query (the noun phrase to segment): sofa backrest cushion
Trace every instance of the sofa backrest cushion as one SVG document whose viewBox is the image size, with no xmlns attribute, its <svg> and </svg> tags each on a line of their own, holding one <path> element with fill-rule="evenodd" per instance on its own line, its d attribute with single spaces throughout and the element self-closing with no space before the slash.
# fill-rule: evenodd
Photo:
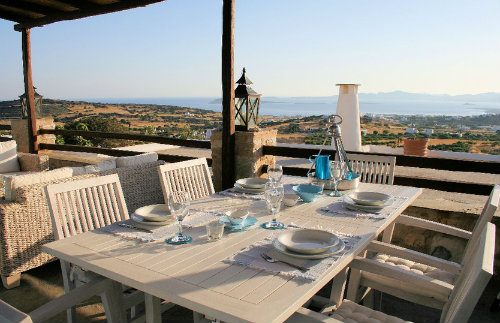
<svg viewBox="0 0 500 323">
<path fill-rule="evenodd" d="M 20 187 L 35 184 L 43 183 L 59 179 L 61 179 L 73 176 L 73 171 L 72 167 L 65 167 L 43 172 L 35 172 L 21 175 L 13 176 L 5 176 L 5 199 L 9 201 L 16 201 L 16 189 Z"/>
<path fill-rule="evenodd" d="M 0 142 L 0 173 L 16 172 L 20 171 L 20 166 L 18 161 L 17 152 L 17 145 L 15 140 L 10 140 L 12 141 Z"/>
<path fill-rule="evenodd" d="M 154 162 L 158 160 L 158 154 L 155 152 L 148 152 L 150 153 L 140 154 L 141 155 L 132 156 L 120 157 L 116 158 L 116 167 L 119 168 L 135 166 Z"/>
<path fill-rule="evenodd" d="M 84 173 L 87 174 L 106 171 L 117 168 L 117 163 L 116 159 L 112 158 L 114 159 L 109 159 L 93 165 L 89 165 L 84 167 L 85 171 Z"/>
</svg>

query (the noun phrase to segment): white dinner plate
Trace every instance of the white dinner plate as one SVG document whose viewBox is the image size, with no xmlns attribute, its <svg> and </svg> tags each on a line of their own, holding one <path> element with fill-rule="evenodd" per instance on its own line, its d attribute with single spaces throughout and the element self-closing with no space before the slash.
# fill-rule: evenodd
<svg viewBox="0 0 500 323">
<path fill-rule="evenodd" d="M 139 216 L 145 220 L 148 221 L 160 222 L 172 220 L 173 218 L 171 215 L 167 204 L 154 204 L 152 205 L 148 205 L 137 209 L 134 212 L 135 215 Z"/>
<path fill-rule="evenodd" d="M 341 252 L 345 249 L 345 243 L 339 238 L 339 243 L 335 246 L 322 253 L 309 255 L 305 254 L 296 253 L 289 250 L 276 239 L 273 242 L 273 247 L 278 251 L 289 256 L 304 259 L 322 259 L 337 254 Z"/>
<path fill-rule="evenodd" d="M 260 189 L 254 189 L 242 187 L 240 184 L 236 183 L 235 182 L 234 190 L 238 192 L 252 194 L 260 194 L 264 192 L 265 190 L 264 188 Z"/>
<path fill-rule="evenodd" d="M 268 181 L 268 179 L 264 178 L 243 178 L 245 179 L 240 179 L 235 182 L 240 185 L 242 187 L 252 189 L 264 189 L 265 185 Z"/>
<path fill-rule="evenodd" d="M 358 204 L 365 205 L 376 206 L 380 206 L 382 205 L 392 198 L 392 196 L 387 194 L 376 192 L 353 192 L 346 195 Z"/>
<path fill-rule="evenodd" d="M 167 225 L 173 222 L 174 221 L 148 221 L 141 217 L 133 213 L 132 213 L 130 217 L 130 219 L 136 223 L 136 224 L 144 226 L 146 228 L 157 227 Z M 173 216 L 169 218 L 172 220 L 174 220 Z"/>
<path fill-rule="evenodd" d="M 381 210 L 385 207 L 392 205 L 394 201 L 393 197 L 387 201 L 382 205 L 365 205 L 359 204 L 355 202 L 350 198 L 346 195 L 343 200 L 347 208 L 365 211 L 367 211 L 376 212 Z"/>
<path fill-rule="evenodd" d="M 292 252 L 303 254 L 319 254 L 325 252 L 338 244 L 340 240 L 335 234 L 326 231 L 309 229 L 298 229 L 300 230 L 287 231 L 281 234 L 276 239 L 289 250 Z"/>
</svg>

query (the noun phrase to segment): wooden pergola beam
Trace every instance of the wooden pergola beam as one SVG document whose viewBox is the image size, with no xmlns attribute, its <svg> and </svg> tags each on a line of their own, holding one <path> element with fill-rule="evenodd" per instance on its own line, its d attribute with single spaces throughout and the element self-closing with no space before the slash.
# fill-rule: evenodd
<svg viewBox="0 0 500 323">
<path fill-rule="evenodd" d="M 222 40 L 222 110 L 223 118 L 222 141 L 222 189 L 227 189 L 233 186 L 235 181 L 235 115 L 234 78 L 234 12 L 235 0 L 223 0 L 223 17 Z"/>
<path fill-rule="evenodd" d="M 33 82 L 32 78 L 31 57 L 30 29 L 22 29 L 22 42 L 23 64 L 24 81 L 25 87 L 25 92 L 27 96 L 28 118 L 28 127 L 29 149 L 29 153 L 38 153 L 37 132 L 36 115 L 35 111 L 34 92 Z"/>
<path fill-rule="evenodd" d="M 79 10 L 71 11 L 35 19 L 27 19 L 14 26 L 15 31 L 20 31 L 34 27 L 39 27 L 51 23 L 66 20 L 71 20 L 119 11 L 125 10 L 138 7 L 143 7 L 153 3 L 161 2 L 165 0 L 126 0 L 113 3 L 100 5 L 86 1 L 66 0 L 59 1 L 80 9 Z M 86 8 L 79 8 L 84 7 Z"/>
<path fill-rule="evenodd" d="M 21 0 L 1 0 L 1 4 L 9 7 L 22 10 L 27 11 L 38 14 L 49 15 L 56 15 L 66 12 L 56 8 L 35 3 L 27 1 Z"/>
</svg>

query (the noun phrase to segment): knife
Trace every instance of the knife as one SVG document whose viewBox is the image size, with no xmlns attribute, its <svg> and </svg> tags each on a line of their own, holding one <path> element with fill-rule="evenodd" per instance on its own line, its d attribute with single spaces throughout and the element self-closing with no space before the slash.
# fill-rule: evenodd
<svg viewBox="0 0 500 323">
<path fill-rule="evenodd" d="M 131 224 L 125 223 L 118 223 L 119 226 L 131 229 L 134 229 L 147 232 L 149 233 L 153 233 L 153 231 L 151 230 L 139 227 L 136 226 Z"/>
</svg>

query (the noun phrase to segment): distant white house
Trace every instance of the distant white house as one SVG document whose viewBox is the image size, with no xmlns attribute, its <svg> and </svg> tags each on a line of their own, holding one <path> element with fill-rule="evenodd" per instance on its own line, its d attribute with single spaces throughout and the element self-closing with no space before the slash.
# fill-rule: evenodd
<svg viewBox="0 0 500 323">
<path fill-rule="evenodd" d="M 400 120 L 402 122 L 406 122 L 409 120 L 405 117 L 401 117 Z"/>
<path fill-rule="evenodd" d="M 184 116 L 189 117 L 193 116 L 194 115 L 189 112 L 185 112 Z"/>
<path fill-rule="evenodd" d="M 415 128 L 406 128 L 405 133 L 412 134 L 417 134 L 418 132 L 419 131 Z"/>
<path fill-rule="evenodd" d="M 361 129 L 361 135 L 364 136 L 368 134 L 368 130 L 366 129 Z"/>
<path fill-rule="evenodd" d="M 434 131 L 433 129 L 424 129 L 423 133 L 430 136 L 431 135 L 435 132 Z"/>
<path fill-rule="evenodd" d="M 459 130 L 466 131 L 470 130 L 470 127 L 463 125 L 458 125 L 457 128 Z"/>
</svg>

